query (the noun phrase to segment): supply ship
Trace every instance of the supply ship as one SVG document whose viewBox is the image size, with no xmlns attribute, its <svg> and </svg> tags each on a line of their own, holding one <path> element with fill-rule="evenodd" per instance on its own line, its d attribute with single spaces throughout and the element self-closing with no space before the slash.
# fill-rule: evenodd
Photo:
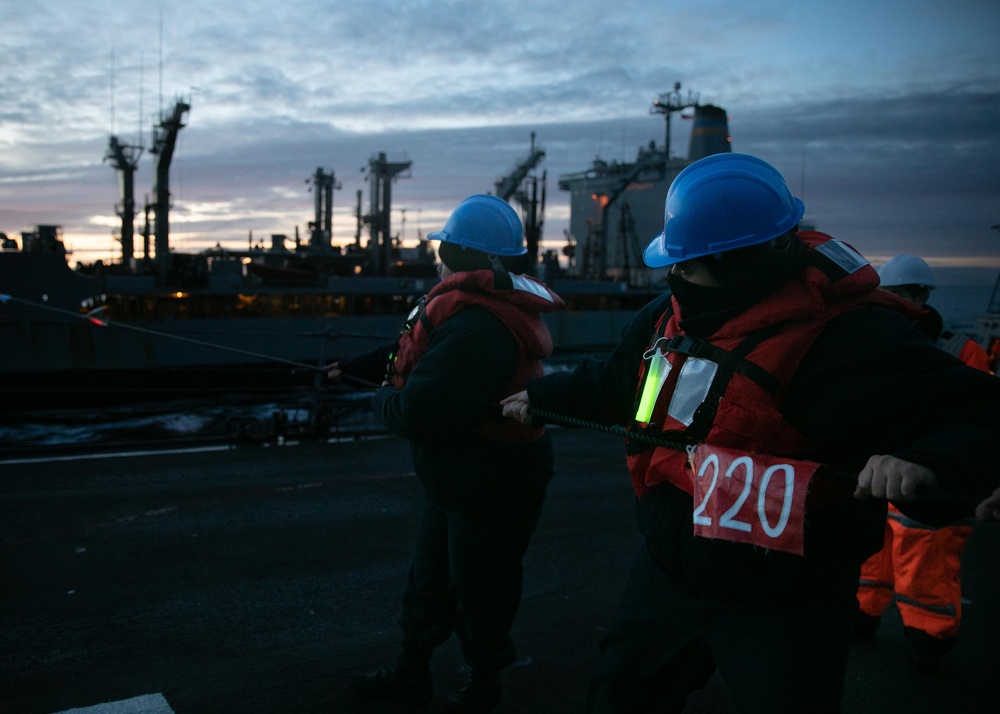
<svg viewBox="0 0 1000 714">
<path fill-rule="evenodd" d="M 410 162 L 393 161 L 380 152 L 370 158 L 368 210 L 362 210 L 362 191 L 357 192 L 355 241 L 345 247 L 332 244 L 334 173 L 318 167 L 311 179 L 315 206 L 306 236 L 271 235 L 270 246 L 248 244 L 244 251 L 216 247 L 197 253 L 175 253 L 170 244 L 170 164 L 190 103 L 178 100 L 155 128 L 150 152 L 156 159 L 153 199 L 144 209 L 145 224 L 136 235 L 133 177 L 141 151 L 111 135 L 106 157 L 120 176 L 120 261 L 71 267 L 59 225 L 41 225 L 22 234 L 20 243 L 3 235 L 0 256 L 0 383 L 4 411 L 101 405 L 131 401 L 246 394 L 265 395 L 324 386 L 323 364 L 394 339 L 406 313 L 437 281 L 434 252 L 424 239 L 408 248 L 391 232 L 392 183 L 411 169 Z M 614 343 L 623 325 L 638 307 L 663 290 L 662 278 L 644 268 L 640 254 L 646 240 L 661 230 L 664 198 L 673 177 L 694 159 L 731 149 L 725 110 L 681 95 L 679 85 L 653 102 L 650 112 L 665 116 L 666 134 L 662 148 L 651 140 L 630 163 L 596 159 L 586 171 L 559 176 L 558 186 L 570 194 L 570 225 L 563 250 L 540 250 L 545 206 L 545 173 L 537 174 L 546 152 L 531 139 L 530 151 L 509 174 L 496 181 L 494 193 L 520 207 L 528 249 L 536 261 L 536 274 L 566 299 L 568 309 L 548 316 L 558 353 L 604 350 Z M 671 116 L 686 109 L 694 120 L 687 157 L 670 155 Z"/>
</svg>

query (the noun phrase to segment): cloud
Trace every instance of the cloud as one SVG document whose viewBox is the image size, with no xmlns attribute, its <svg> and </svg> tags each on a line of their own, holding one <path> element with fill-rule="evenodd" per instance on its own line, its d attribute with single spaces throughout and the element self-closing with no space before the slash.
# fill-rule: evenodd
<svg viewBox="0 0 1000 714">
<path fill-rule="evenodd" d="M 995 38 L 1000 6 L 974 2 L 914 2 L 904 14 L 891 2 L 848 0 L 840 4 L 683 0 L 667 4 L 620 0 L 609 14 L 607 3 L 588 0 L 573 3 L 361 0 L 354 3 L 174 0 L 160 11 L 139 0 L 41 1 L 6 5 L 0 69 L 0 229 L 15 233 L 39 223 L 61 223 L 76 246 L 111 246 L 106 220 L 118 199 L 115 173 L 103 159 L 109 133 L 146 146 L 156 115 L 179 95 L 191 100 L 188 127 L 182 130 L 172 173 L 173 200 L 193 248 L 202 240 L 246 240 L 246 233 L 290 232 L 313 216 L 306 180 L 318 166 L 335 170 L 344 187 L 334 196 L 338 222 L 349 235 L 357 189 L 368 190 L 363 168 L 376 151 L 414 164 L 394 188 L 394 204 L 430 222 L 471 192 L 486 191 L 526 153 L 532 130 L 546 151 L 551 217 L 545 233 L 558 240 L 568 198 L 555 188 L 558 174 L 585 169 L 595 156 L 631 161 L 640 145 L 664 141 L 663 119 L 649 114 L 650 101 L 679 81 L 730 112 L 734 149 L 759 155 L 775 164 L 803 196 L 817 225 L 878 253 L 910 245 L 925 253 L 958 250 L 980 255 L 989 250 L 988 226 L 1000 222 L 998 175 L 1000 54 Z M 152 156 L 143 155 L 136 179 L 138 203 L 151 188 Z M 683 154 L 688 123 L 675 119 L 675 153 Z"/>
</svg>

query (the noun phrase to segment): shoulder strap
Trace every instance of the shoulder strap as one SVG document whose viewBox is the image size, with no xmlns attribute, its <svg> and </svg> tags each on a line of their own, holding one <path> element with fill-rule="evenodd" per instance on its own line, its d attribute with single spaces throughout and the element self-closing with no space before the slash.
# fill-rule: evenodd
<svg viewBox="0 0 1000 714">
<path fill-rule="evenodd" d="M 691 423 L 685 431 L 685 436 L 695 441 L 700 441 L 706 438 L 711 428 L 721 400 L 734 374 L 740 373 L 753 381 L 766 391 L 773 394 L 779 385 L 777 377 L 745 358 L 758 345 L 774 336 L 780 329 L 781 325 L 775 325 L 766 329 L 755 332 L 738 344 L 731 352 L 701 340 L 694 340 L 685 336 L 676 336 L 671 342 L 680 337 L 684 338 L 674 351 L 713 361 L 719 366 L 705 399 L 695 412 Z M 691 344 L 683 344 L 683 340 L 689 340 Z"/>
</svg>

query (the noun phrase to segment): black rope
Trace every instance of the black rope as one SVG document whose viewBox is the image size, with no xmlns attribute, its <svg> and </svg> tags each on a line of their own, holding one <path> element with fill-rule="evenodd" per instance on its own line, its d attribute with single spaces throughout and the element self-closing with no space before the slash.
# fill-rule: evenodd
<svg viewBox="0 0 1000 714">
<path fill-rule="evenodd" d="M 663 447 L 679 450 L 686 450 L 693 442 L 677 438 L 670 438 L 660 434 L 654 434 L 630 431 L 618 425 L 609 425 L 599 424 L 533 407 L 529 407 L 529 414 L 545 421 L 572 427 L 583 428 L 599 431 L 621 437 L 636 442 L 648 445 Z"/>
<path fill-rule="evenodd" d="M 0 303 L 11 302 L 79 319 L 101 327 L 111 327 L 130 330 L 166 339 L 170 339 L 256 358 L 267 361 L 285 364 L 293 367 L 315 371 L 325 371 L 325 366 L 309 364 L 206 341 L 146 328 L 135 325 L 109 320 L 35 302 L 0 293 Z M 328 331 L 324 332 L 305 333 L 306 336 L 325 336 L 331 338 L 347 337 L 388 340 L 386 336 L 350 333 L 336 333 Z M 228 333 L 232 334 L 249 334 L 247 333 Z"/>
<path fill-rule="evenodd" d="M 663 434 L 657 434 L 629 431 L 619 425 L 603 425 L 548 411 L 529 406 L 529 413 L 533 416 L 546 421 L 568 426 L 583 428 L 599 431 L 622 437 L 631 441 L 653 446 L 685 451 L 698 443 L 679 438 L 671 438 Z M 857 486 L 857 475 L 851 472 L 831 468 L 825 465 L 821 465 L 823 472 L 841 482 L 853 486 Z"/>
<path fill-rule="evenodd" d="M 357 388 L 372 389 L 378 389 L 381 385 L 367 380 L 342 373 L 340 379 L 344 382 Z"/>
<path fill-rule="evenodd" d="M 571 427 L 584 428 L 610 434 L 643 444 L 685 451 L 692 446 L 696 446 L 695 442 L 677 438 L 671 438 L 664 435 L 629 431 L 619 425 L 604 425 L 529 406 L 529 414 L 544 421 Z M 856 486 L 858 474 L 850 471 L 831 467 L 825 464 L 820 464 L 821 470 L 823 474 L 847 485 Z M 964 504 L 977 503 L 981 499 L 959 492 L 941 489 L 934 494 L 933 500 Z"/>
</svg>

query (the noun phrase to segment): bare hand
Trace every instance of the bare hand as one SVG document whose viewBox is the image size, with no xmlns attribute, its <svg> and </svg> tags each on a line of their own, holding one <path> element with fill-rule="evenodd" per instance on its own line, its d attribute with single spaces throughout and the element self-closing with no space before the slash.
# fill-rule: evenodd
<svg viewBox="0 0 1000 714">
<path fill-rule="evenodd" d="M 333 362 L 325 367 L 324 370 L 328 379 L 334 382 L 341 382 L 343 378 L 343 373 L 339 366 L 339 362 Z"/>
<path fill-rule="evenodd" d="M 870 458 L 858 477 L 858 483 L 854 494 L 855 498 L 861 499 L 872 497 L 890 500 L 913 501 L 927 496 L 935 491 L 939 484 L 936 475 L 926 467 L 888 455 L 875 455 Z"/>
<path fill-rule="evenodd" d="M 529 409 L 530 407 L 530 401 L 526 389 L 500 400 L 503 407 L 503 416 L 515 419 L 525 425 L 530 425 L 532 420 Z"/>
<path fill-rule="evenodd" d="M 976 509 L 976 519 L 984 521 L 1000 521 L 1000 486 L 993 493 L 979 504 Z"/>
</svg>

